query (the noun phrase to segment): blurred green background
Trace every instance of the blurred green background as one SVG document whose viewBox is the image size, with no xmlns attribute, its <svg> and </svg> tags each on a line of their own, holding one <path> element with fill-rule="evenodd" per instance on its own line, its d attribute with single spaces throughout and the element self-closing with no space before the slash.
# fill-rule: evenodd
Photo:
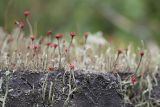
<svg viewBox="0 0 160 107">
<path fill-rule="evenodd" d="M 4 29 L 10 32 L 13 29 L 15 20 L 24 19 L 23 12 L 25 10 L 29 10 L 31 13 L 30 20 L 31 20 L 34 31 L 37 35 L 45 35 L 48 30 L 52 30 L 54 33 L 61 32 L 66 32 L 75 31 L 80 33 L 88 31 L 93 33 L 98 31 L 102 31 L 104 33 L 105 37 L 110 36 L 121 39 L 127 42 L 130 41 L 138 41 L 142 39 L 147 42 L 148 41 L 155 41 L 160 44 L 160 8 L 159 3 L 160 5 L 160 0 L 0 0 L 0 26 L 4 27 Z M 26 27 L 25 29 L 26 33 L 28 30 Z"/>
</svg>

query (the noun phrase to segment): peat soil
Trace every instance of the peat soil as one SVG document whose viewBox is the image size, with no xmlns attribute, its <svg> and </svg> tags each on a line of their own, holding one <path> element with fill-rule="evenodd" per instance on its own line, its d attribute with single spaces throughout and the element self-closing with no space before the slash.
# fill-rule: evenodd
<svg viewBox="0 0 160 107">
<path fill-rule="evenodd" d="M 0 88 L 0 93 L 3 97 L 4 96 L 6 92 L 6 86 L 7 80 L 8 78 L 8 83 L 9 89 L 6 101 L 5 107 L 131 107 L 133 106 L 123 104 L 123 99 L 121 95 L 120 94 L 120 88 L 118 79 L 116 74 L 113 74 L 109 72 L 103 73 L 95 73 L 91 72 L 85 73 L 82 71 L 74 71 L 74 78 L 73 75 L 72 77 L 71 72 L 66 72 L 62 70 L 56 70 L 58 71 L 48 72 L 50 73 L 42 72 L 32 72 L 28 71 L 22 72 L 22 71 L 11 73 L 7 76 L 6 75 L 4 71 L 0 71 L 0 77 L 3 81 Z M 69 85 L 69 80 L 71 74 L 71 76 L 70 83 L 72 85 Z M 46 89 L 45 91 L 43 90 Z M 69 92 L 70 89 L 70 94 Z"/>
</svg>

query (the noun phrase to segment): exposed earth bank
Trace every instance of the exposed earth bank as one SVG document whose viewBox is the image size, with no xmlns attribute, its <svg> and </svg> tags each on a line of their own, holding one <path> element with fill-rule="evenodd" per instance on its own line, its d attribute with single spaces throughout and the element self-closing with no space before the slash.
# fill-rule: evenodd
<svg viewBox="0 0 160 107">
<path fill-rule="evenodd" d="M 4 96 L 6 92 L 7 86 L 8 85 L 8 92 L 7 97 L 5 102 L 6 107 L 132 107 L 131 105 L 123 103 L 123 98 L 121 94 L 120 93 L 120 88 L 118 80 L 117 75 L 108 72 L 104 73 L 94 73 L 92 72 L 84 73 L 84 71 L 74 71 L 74 75 L 73 77 L 73 72 L 66 72 L 62 70 L 56 70 L 58 71 L 48 72 L 50 73 L 42 72 L 27 72 L 29 71 L 22 72 L 22 71 L 11 73 L 6 76 L 6 72 L 2 71 L 0 73 L 0 77 L 2 81 L 1 88 L 0 92 L 2 96 Z M 8 84 L 7 83 L 6 85 L 7 81 L 8 79 Z"/>
</svg>

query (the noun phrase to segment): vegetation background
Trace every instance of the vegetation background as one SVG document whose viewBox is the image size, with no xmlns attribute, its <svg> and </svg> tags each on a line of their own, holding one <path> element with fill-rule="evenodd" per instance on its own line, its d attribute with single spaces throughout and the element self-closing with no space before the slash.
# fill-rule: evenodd
<svg viewBox="0 0 160 107">
<path fill-rule="evenodd" d="M 80 35 L 84 32 L 88 31 L 92 33 L 99 31 L 103 32 L 105 37 L 108 38 L 110 35 L 113 39 L 125 41 L 126 44 L 131 41 L 138 42 L 143 39 L 145 42 L 152 41 L 160 45 L 160 5 L 159 7 L 160 1 L 158 0 L 0 0 L 0 26 L 4 27 L 5 31 L 11 32 L 14 26 L 15 19 L 16 20 L 24 19 L 23 14 L 23 10 L 28 10 L 32 13 L 30 19 L 32 23 L 34 30 L 35 35 L 45 35 L 48 30 L 53 30 L 54 34 L 58 32 L 65 32 L 76 31 Z M 25 32 L 29 32 L 27 28 L 25 28 Z"/>
</svg>

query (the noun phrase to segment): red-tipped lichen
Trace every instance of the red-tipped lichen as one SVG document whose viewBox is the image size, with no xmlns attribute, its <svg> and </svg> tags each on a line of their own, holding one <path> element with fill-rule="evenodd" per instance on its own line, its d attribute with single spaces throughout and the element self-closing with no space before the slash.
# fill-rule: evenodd
<svg viewBox="0 0 160 107">
<path fill-rule="evenodd" d="M 24 14 L 25 17 L 28 17 L 30 14 L 31 13 L 27 10 L 25 10 L 23 14 Z"/>
<path fill-rule="evenodd" d="M 73 39 L 75 35 L 76 37 L 76 32 L 70 32 L 71 39 L 72 37 Z"/>
<path fill-rule="evenodd" d="M 55 37 L 57 39 L 59 39 L 63 37 L 65 35 L 62 33 L 58 33 L 60 34 L 56 34 Z"/>
</svg>

